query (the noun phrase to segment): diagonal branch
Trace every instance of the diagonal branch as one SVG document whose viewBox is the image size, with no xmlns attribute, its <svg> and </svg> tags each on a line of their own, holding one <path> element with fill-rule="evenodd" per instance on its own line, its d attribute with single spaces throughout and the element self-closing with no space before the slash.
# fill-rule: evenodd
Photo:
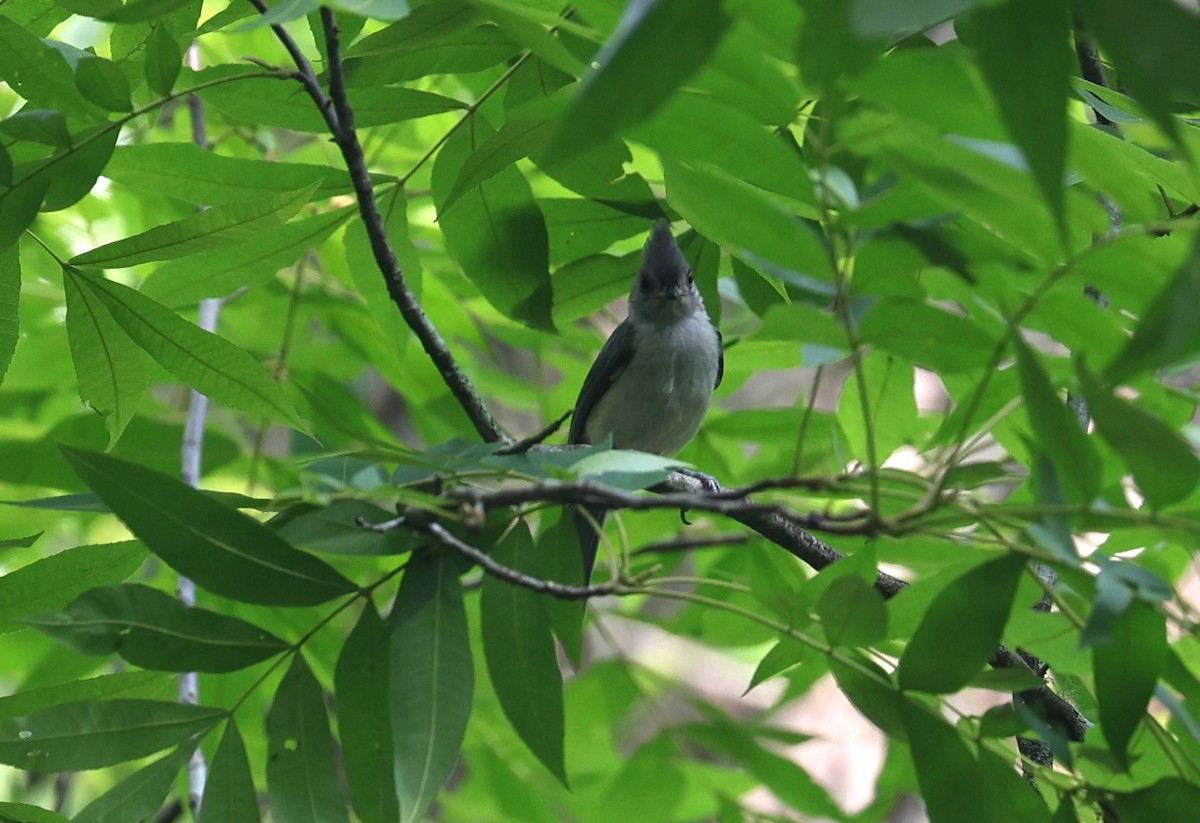
<svg viewBox="0 0 1200 823">
<path fill-rule="evenodd" d="M 373 188 L 365 156 L 355 128 L 354 113 L 347 95 L 342 61 L 339 29 L 332 11 L 322 6 L 321 15 L 325 36 L 330 92 L 325 94 L 311 65 L 294 40 L 281 26 L 273 25 L 272 30 L 296 63 L 300 82 L 323 116 L 346 164 L 375 261 L 384 277 L 390 297 L 482 439 L 488 442 L 507 442 L 510 438 L 504 433 L 470 380 L 454 358 L 446 343 L 420 305 L 407 283 L 395 252 L 388 238 L 386 227 Z M 268 10 L 263 0 L 249 0 L 261 12 Z"/>
</svg>

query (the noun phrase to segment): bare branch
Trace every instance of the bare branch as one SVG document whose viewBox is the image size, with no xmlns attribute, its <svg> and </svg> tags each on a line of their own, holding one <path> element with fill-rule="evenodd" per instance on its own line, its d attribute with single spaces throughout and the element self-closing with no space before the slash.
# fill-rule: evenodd
<svg viewBox="0 0 1200 823">
<path fill-rule="evenodd" d="M 602 584 L 583 586 L 574 586 L 531 576 L 500 563 L 479 549 L 459 539 L 438 523 L 431 523 L 421 528 L 444 545 L 455 550 L 475 562 L 487 573 L 513 584 L 565 600 L 580 600 L 609 595 L 631 593 L 636 590 L 636 583 L 617 580 Z"/>
<path fill-rule="evenodd" d="M 515 442 L 499 450 L 495 453 L 500 456 L 522 454 L 528 451 L 533 447 L 541 443 L 560 429 L 564 422 L 573 414 L 573 410 L 565 413 L 535 434 Z"/>
</svg>

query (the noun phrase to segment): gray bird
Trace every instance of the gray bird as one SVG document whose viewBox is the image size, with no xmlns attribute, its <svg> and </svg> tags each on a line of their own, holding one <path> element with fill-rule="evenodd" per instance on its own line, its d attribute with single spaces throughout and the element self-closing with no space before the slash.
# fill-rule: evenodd
<svg viewBox="0 0 1200 823">
<path fill-rule="evenodd" d="M 631 290 L 627 318 L 619 324 L 600 351 L 584 381 L 574 408 L 569 435 L 570 444 L 600 443 L 611 434 L 613 447 L 670 456 L 682 449 L 696 434 L 724 372 L 722 337 L 709 319 L 692 273 L 665 220 L 657 222 L 644 249 L 643 261 Z M 581 545 L 585 583 L 591 577 L 605 509 L 597 507 L 584 507 L 591 519 L 577 510 L 574 517 Z"/>
</svg>

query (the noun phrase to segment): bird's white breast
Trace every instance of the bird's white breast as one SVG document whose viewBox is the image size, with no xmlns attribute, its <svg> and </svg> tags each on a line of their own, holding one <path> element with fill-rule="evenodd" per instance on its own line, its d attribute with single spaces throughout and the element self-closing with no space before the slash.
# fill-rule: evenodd
<svg viewBox="0 0 1200 823">
<path fill-rule="evenodd" d="M 664 324 L 647 322 L 635 323 L 634 355 L 620 376 L 601 398 L 589 417 L 586 432 L 588 442 L 600 442 L 611 432 L 614 447 L 670 455 L 682 449 L 696 433 L 708 408 L 716 380 L 721 352 L 718 335 L 702 309 L 697 314 L 675 323 Z"/>
</svg>

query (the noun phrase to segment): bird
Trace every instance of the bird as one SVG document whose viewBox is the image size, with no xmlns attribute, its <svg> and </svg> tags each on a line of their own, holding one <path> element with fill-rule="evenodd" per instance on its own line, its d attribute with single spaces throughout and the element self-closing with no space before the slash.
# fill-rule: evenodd
<svg viewBox="0 0 1200 823">
<path fill-rule="evenodd" d="M 599 444 L 611 436 L 612 447 L 672 456 L 689 443 L 698 430 L 724 373 L 723 341 L 706 310 L 689 265 L 675 239 L 668 220 L 657 220 L 645 245 L 642 261 L 630 291 L 628 314 L 607 339 L 585 377 L 573 411 L 568 440 L 570 444 Z M 591 578 L 605 512 L 601 506 L 576 507 L 574 518 L 581 549 L 585 585 Z"/>
</svg>

